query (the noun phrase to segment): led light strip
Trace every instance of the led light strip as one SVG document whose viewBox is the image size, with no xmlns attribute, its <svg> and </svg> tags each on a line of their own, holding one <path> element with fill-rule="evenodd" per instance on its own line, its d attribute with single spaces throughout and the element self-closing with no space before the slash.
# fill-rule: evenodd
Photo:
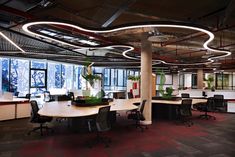
<svg viewBox="0 0 235 157">
<path fill-rule="evenodd" d="M 22 52 L 25 53 L 27 53 L 15 43 L 6 36 L 1 32 L 0 31 L 0 35 L 4 38 L 14 46 Z"/>
<path fill-rule="evenodd" d="M 44 38 L 61 43 L 62 44 L 82 49 L 88 49 L 92 48 L 99 49 L 113 48 L 117 47 L 128 48 L 128 49 L 122 52 L 123 56 L 127 58 L 136 60 L 140 60 L 139 58 L 133 57 L 126 54 L 134 49 L 134 47 L 129 45 L 120 45 L 100 46 L 79 46 L 65 42 L 45 36 L 31 31 L 28 28 L 31 26 L 40 25 L 44 24 L 45 25 L 59 25 L 71 27 L 82 31 L 93 33 L 107 33 L 120 31 L 130 29 L 141 28 L 152 27 L 156 27 L 177 28 L 188 29 L 197 31 L 202 32 L 208 35 L 209 39 L 203 44 L 203 47 L 207 50 L 217 53 L 225 53 L 222 55 L 208 58 L 206 62 L 202 62 L 186 64 L 180 63 L 174 63 L 166 62 L 162 60 L 152 60 L 158 63 L 160 62 L 160 63 L 172 65 L 196 65 L 207 64 L 213 62 L 215 58 L 216 59 L 223 57 L 225 57 L 231 55 L 231 52 L 229 51 L 222 50 L 211 48 L 207 45 L 214 39 L 214 34 L 211 32 L 205 29 L 197 27 L 184 25 L 178 24 L 148 24 L 140 25 L 126 26 L 112 29 L 100 30 L 95 30 L 82 28 L 82 27 L 67 23 L 60 22 L 44 21 L 39 21 L 37 22 L 33 22 L 23 25 L 23 30 L 30 34 Z"/>
</svg>

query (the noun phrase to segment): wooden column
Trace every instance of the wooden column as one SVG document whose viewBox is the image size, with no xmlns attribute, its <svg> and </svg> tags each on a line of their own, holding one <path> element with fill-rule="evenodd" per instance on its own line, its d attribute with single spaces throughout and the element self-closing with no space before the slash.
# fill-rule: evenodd
<svg viewBox="0 0 235 157">
<path fill-rule="evenodd" d="M 197 72 L 197 88 L 199 89 L 203 89 L 203 70 L 202 69 L 198 69 Z"/>
<path fill-rule="evenodd" d="M 151 41 L 150 43 L 147 39 L 147 34 L 142 34 L 141 43 L 141 101 L 145 99 L 147 100 L 144 110 L 144 116 L 146 120 L 142 123 L 145 124 L 152 124 L 152 102 L 151 104 L 152 96 L 152 48 Z"/>
</svg>

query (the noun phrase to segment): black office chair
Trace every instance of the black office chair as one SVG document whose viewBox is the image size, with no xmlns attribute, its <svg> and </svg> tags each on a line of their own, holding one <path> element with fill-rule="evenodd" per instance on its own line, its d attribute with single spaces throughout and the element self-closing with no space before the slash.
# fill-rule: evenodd
<svg viewBox="0 0 235 157">
<path fill-rule="evenodd" d="M 26 94 L 25 98 L 28 99 L 30 99 L 31 95 L 32 94 Z"/>
<path fill-rule="evenodd" d="M 190 94 L 186 93 L 181 93 L 181 97 L 184 98 L 190 98 Z"/>
<path fill-rule="evenodd" d="M 147 129 L 147 125 L 142 125 L 140 122 L 145 120 L 145 118 L 143 114 L 144 109 L 145 105 L 145 104 L 147 100 L 143 100 L 138 110 L 132 110 L 130 114 L 128 114 L 127 118 L 128 116 L 128 120 L 129 119 L 135 120 L 135 124 L 136 128 L 140 128 L 143 133 L 144 129 Z"/>
<path fill-rule="evenodd" d="M 214 95 L 214 99 L 215 109 L 217 111 L 226 111 L 226 103 L 224 99 L 224 96 L 222 95 Z"/>
<path fill-rule="evenodd" d="M 70 100 L 74 101 L 75 99 L 74 93 L 73 92 L 69 92 L 68 95 L 68 96 L 70 99 Z"/>
<path fill-rule="evenodd" d="M 199 116 L 199 117 L 203 119 L 207 119 L 207 120 L 211 118 L 213 118 L 215 121 L 216 117 L 208 114 L 208 112 L 216 111 L 215 110 L 215 106 L 214 99 L 215 98 L 211 97 L 209 98 L 208 99 L 206 104 L 202 104 L 197 107 L 198 110 L 201 111 L 205 112 L 205 113 Z"/>
<path fill-rule="evenodd" d="M 15 92 L 14 96 L 15 95 L 17 98 L 19 96 L 19 92 Z"/>
<path fill-rule="evenodd" d="M 110 106 L 107 106 L 99 108 L 99 110 L 95 120 L 94 119 L 88 120 L 88 127 L 90 132 L 95 131 L 97 134 L 95 140 L 93 140 L 90 142 L 88 144 L 89 147 L 93 147 L 91 146 L 97 143 L 104 143 L 106 147 L 109 147 L 109 143 L 111 142 L 111 139 L 107 137 L 101 136 L 100 137 L 100 132 L 105 132 L 111 129 L 110 120 L 109 121 Z"/>
<path fill-rule="evenodd" d="M 190 118 L 192 116 L 191 107 L 192 103 L 192 99 L 183 99 L 181 104 L 179 108 L 178 115 L 179 113 L 178 117 L 179 115 L 179 120 L 185 124 L 186 125 L 190 127 L 192 124 L 193 126 L 193 123 Z"/>
<path fill-rule="evenodd" d="M 128 99 L 132 99 L 134 97 L 133 94 L 134 93 L 128 92 Z"/>
<path fill-rule="evenodd" d="M 44 91 L 43 93 L 44 97 L 43 101 L 48 102 L 55 101 L 55 99 L 53 99 L 49 91 Z"/>
<path fill-rule="evenodd" d="M 39 109 L 37 102 L 34 100 L 32 101 L 30 101 L 32 109 L 31 113 L 31 117 L 30 122 L 33 123 L 37 123 L 41 125 L 38 127 L 33 128 L 32 130 L 28 132 L 28 136 L 29 135 L 33 132 L 38 131 L 36 130 L 40 130 L 41 137 L 43 134 L 43 129 L 46 129 L 46 131 L 50 130 L 53 131 L 52 129 L 47 127 L 48 126 L 44 126 L 44 125 L 46 122 L 50 122 L 52 121 L 52 117 L 42 116 L 41 117 L 38 113 Z"/>
</svg>

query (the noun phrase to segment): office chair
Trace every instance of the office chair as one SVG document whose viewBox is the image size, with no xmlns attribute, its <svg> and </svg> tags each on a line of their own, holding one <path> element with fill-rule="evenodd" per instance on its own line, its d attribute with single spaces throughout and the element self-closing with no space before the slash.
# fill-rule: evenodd
<svg viewBox="0 0 235 157">
<path fill-rule="evenodd" d="M 29 131 L 28 134 L 29 135 L 33 132 L 38 131 L 36 130 L 40 130 L 40 135 L 43 136 L 43 129 L 46 129 L 46 131 L 50 130 L 53 131 L 52 129 L 47 127 L 48 126 L 44 126 L 44 125 L 46 122 L 50 122 L 52 121 L 52 117 L 42 116 L 41 117 L 38 113 L 39 109 L 37 102 L 35 100 L 31 101 L 30 102 L 32 109 L 30 122 L 33 123 L 37 123 L 41 125 L 38 127 L 36 127 Z"/>
<path fill-rule="evenodd" d="M 128 116 L 128 120 L 129 119 L 135 120 L 135 124 L 136 128 L 140 128 L 143 133 L 145 127 L 146 130 L 147 129 L 147 125 L 141 125 L 140 121 L 146 120 L 145 119 L 145 118 L 143 114 L 144 109 L 145 105 L 145 104 L 147 100 L 143 100 L 141 104 L 139 109 L 137 110 L 132 110 L 130 114 L 128 114 L 127 118 Z"/>
<path fill-rule="evenodd" d="M 25 98 L 28 99 L 30 99 L 31 95 L 32 94 L 26 94 Z"/>
<path fill-rule="evenodd" d="M 74 93 L 73 92 L 69 92 L 68 95 L 68 96 L 72 102 L 73 100 L 74 102 L 75 98 Z"/>
<path fill-rule="evenodd" d="M 95 140 L 92 140 L 89 144 L 88 142 L 89 147 L 92 147 L 93 144 L 101 143 L 105 144 L 106 147 L 109 147 L 109 143 L 112 141 L 108 137 L 100 136 L 100 132 L 105 132 L 111 129 L 111 127 L 109 119 L 110 106 L 107 106 L 99 108 L 99 110 L 95 120 L 94 119 L 88 120 L 88 127 L 90 132 L 95 131 L 97 133 L 96 136 Z"/>
<path fill-rule="evenodd" d="M 18 97 L 19 96 L 19 92 L 15 92 L 15 96 Z"/>
<path fill-rule="evenodd" d="M 132 99 L 134 97 L 133 94 L 134 93 L 128 92 L 128 99 Z"/>
<path fill-rule="evenodd" d="M 220 111 L 225 111 L 226 109 L 226 103 L 224 99 L 224 96 L 222 95 L 214 95 L 214 98 L 215 110 Z"/>
<path fill-rule="evenodd" d="M 44 97 L 43 101 L 48 102 L 55 101 L 55 99 L 53 99 L 49 91 L 44 91 L 43 93 Z"/>
<path fill-rule="evenodd" d="M 70 99 L 72 98 L 67 95 L 58 95 L 57 100 L 58 101 L 67 101 L 72 100 Z"/>
<path fill-rule="evenodd" d="M 215 110 L 215 106 L 214 99 L 215 98 L 212 97 L 208 98 L 208 99 L 206 104 L 202 104 L 196 108 L 200 111 L 204 111 L 205 112 L 204 114 L 199 116 L 199 117 L 203 119 L 207 119 L 207 120 L 211 118 L 213 118 L 215 121 L 216 117 L 208 114 L 208 112 L 214 111 Z"/>
<path fill-rule="evenodd" d="M 184 98 L 190 98 L 190 94 L 186 93 L 181 93 L 181 97 Z"/>
<path fill-rule="evenodd" d="M 191 115 L 192 117 L 191 107 L 192 103 L 192 99 L 183 99 L 179 108 L 179 120 L 185 124 L 190 127 L 192 124 L 193 126 L 193 123 L 190 119 Z"/>
</svg>

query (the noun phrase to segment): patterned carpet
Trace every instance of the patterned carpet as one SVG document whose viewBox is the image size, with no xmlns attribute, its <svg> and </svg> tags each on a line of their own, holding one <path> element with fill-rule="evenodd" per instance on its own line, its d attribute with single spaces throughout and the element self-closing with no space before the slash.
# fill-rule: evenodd
<svg viewBox="0 0 235 157">
<path fill-rule="evenodd" d="M 193 114 L 193 119 L 194 125 L 191 127 L 186 127 L 185 125 L 179 124 L 173 121 L 161 120 L 154 120 L 153 124 L 143 133 L 132 125 L 132 120 L 127 120 L 124 112 L 121 116 L 117 118 L 117 122 L 112 129 L 112 130 L 104 134 L 112 139 L 112 142 L 109 148 L 105 148 L 102 144 L 95 145 L 92 149 L 87 147 L 87 142 L 95 138 L 95 133 L 76 133 L 68 129 L 66 121 L 61 123 L 54 121 L 49 126 L 54 128 L 55 132 L 46 134 L 42 138 L 38 133 L 34 133 L 27 137 L 27 132 L 34 126 L 29 123 L 29 119 L 23 119 L 0 122 L 0 157 L 235 157 L 235 114 L 217 113 L 213 113 L 217 119 L 215 120 L 202 120 L 197 117 L 202 113 L 194 111 Z"/>
</svg>

